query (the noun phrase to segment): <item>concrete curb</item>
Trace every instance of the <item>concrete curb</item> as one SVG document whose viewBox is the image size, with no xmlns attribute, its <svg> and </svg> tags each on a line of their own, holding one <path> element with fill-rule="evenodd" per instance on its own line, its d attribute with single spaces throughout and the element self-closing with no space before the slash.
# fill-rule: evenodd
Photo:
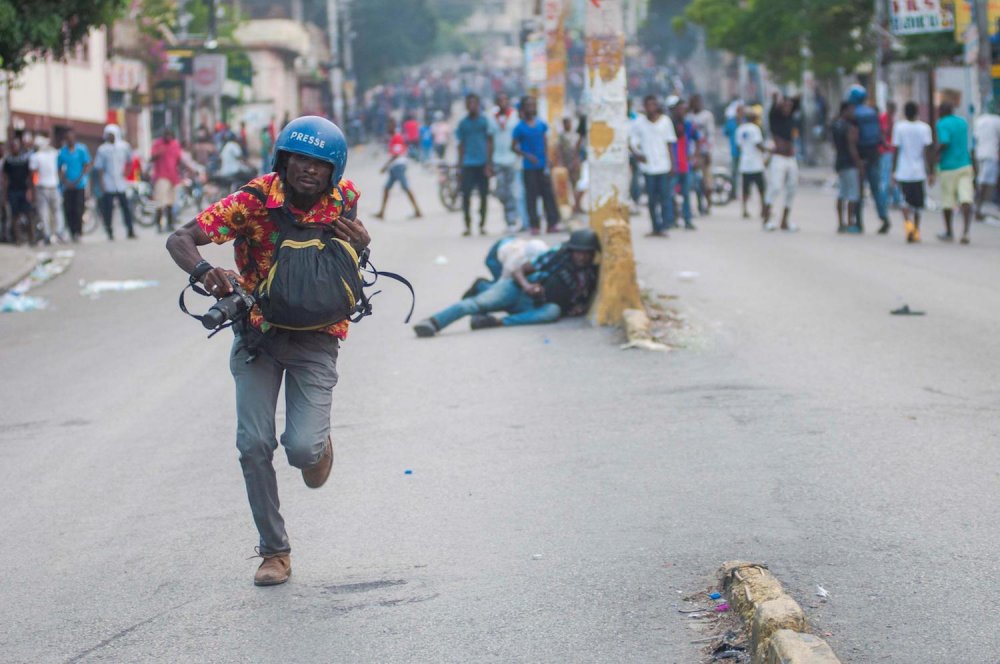
<svg viewBox="0 0 1000 664">
<path fill-rule="evenodd" d="M 638 348 L 646 350 L 663 351 L 670 351 L 669 347 L 656 341 L 652 336 L 650 319 L 644 310 L 638 309 L 626 309 L 623 313 L 623 319 L 627 342 L 620 347 L 624 349 Z"/>
<path fill-rule="evenodd" d="M 34 252 L 24 249 L 12 247 L 0 247 L 0 294 L 5 293 L 30 274 L 34 269 L 37 263 L 37 258 Z"/>
<path fill-rule="evenodd" d="M 781 584 L 764 565 L 740 561 L 730 561 L 723 564 L 720 570 L 723 593 L 727 597 L 731 609 L 737 613 L 749 627 L 750 635 L 749 647 L 753 664 L 841 664 L 839 660 L 825 641 L 807 632 L 808 626 L 804 613 L 798 603 L 785 592 Z"/>
</svg>

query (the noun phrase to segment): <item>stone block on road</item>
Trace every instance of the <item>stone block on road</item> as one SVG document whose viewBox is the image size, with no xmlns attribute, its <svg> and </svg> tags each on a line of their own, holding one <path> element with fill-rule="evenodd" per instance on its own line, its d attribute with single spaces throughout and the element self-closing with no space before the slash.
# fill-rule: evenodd
<svg viewBox="0 0 1000 664">
<path fill-rule="evenodd" d="M 775 632 L 769 642 L 763 664 L 841 664 L 839 660 L 830 647 L 824 640 L 811 634 L 797 632 L 790 630 L 780 630 Z"/>
<path fill-rule="evenodd" d="M 782 597 L 758 604 L 751 625 L 751 641 L 754 647 L 754 662 L 761 662 L 767 650 L 769 642 L 773 634 L 782 629 L 801 633 L 807 629 L 807 625 L 804 613 L 798 603 L 786 595 Z"/>
</svg>

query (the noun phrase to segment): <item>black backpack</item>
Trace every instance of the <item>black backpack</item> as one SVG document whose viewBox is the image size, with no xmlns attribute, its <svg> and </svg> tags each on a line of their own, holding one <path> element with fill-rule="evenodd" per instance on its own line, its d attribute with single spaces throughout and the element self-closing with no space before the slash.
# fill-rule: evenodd
<svg viewBox="0 0 1000 664">
<path fill-rule="evenodd" d="M 259 283 L 255 291 L 256 299 L 265 320 L 274 327 L 291 330 L 319 330 L 355 316 L 369 307 L 360 270 L 359 257 L 350 244 L 335 237 L 331 225 L 299 224 L 285 207 L 268 211 L 279 230 L 270 270 Z"/>
</svg>

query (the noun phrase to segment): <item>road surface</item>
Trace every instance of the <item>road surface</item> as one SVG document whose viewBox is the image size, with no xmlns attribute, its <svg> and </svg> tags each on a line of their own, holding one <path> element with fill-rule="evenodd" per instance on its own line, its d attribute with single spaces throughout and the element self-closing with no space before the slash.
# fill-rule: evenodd
<svg viewBox="0 0 1000 664">
<path fill-rule="evenodd" d="M 972 246 L 903 244 L 898 221 L 891 237 L 834 236 L 830 198 L 807 190 L 796 203 L 800 234 L 766 234 L 728 207 L 667 240 L 644 239 L 645 215 L 634 222 L 641 279 L 688 319 L 671 354 L 619 350 L 620 333 L 573 320 L 546 327 L 470 332 L 462 322 L 433 340 L 417 340 L 402 322 L 409 296 L 389 281 L 376 301 L 376 316 L 354 327 L 342 351 L 333 415 L 336 461 L 329 485 L 311 492 L 278 452 L 279 483 L 293 548 L 293 579 L 268 590 L 251 586 L 255 537 L 234 446 L 234 407 L 226 338 L 205 339 L 198 325 L 176 310 L 176 293 L 185 281 L 150 231 L 134 242 L 87 238 L 70 271 L 33 293 L 51 299 L 51 310 L 1 316 L 0 500 L 5 507 L 0 651 L 9 662 L 473 662 L 699 662 L 698 637 L 676 610 L 681 596 L 705 588 L 721 561 L 737 558 L 768 563 L 845 662 L 996 662 L 1000 641 L 988 595 L 1000 585 L 997 433 L 1000 230 L 976 225 Z M 430 175 L 412 174 L 429 218 L 413 221 L 398 191 L 385 222 L 371 221 L 375 264 L 410 276 L 418 291 L 418 316 L 428 315 L 457 297 L 478 273 L 491 238 L 459 238 L 460 219 L 439 209 Z M 381 197 L 374 156 L 352 154 L 351 173 L 361 182 L 363 218 L 370 219 Z M 159 279 L 156 288 L 84 299 L 78 280 Z M 904 301 L 926 317 L 889 316 Z M 814 597 L 816 583 L 830 591 L 826 603 Z M 228 251 L 212 248 L 212 261 L 227 262 Z"/>
</svg>

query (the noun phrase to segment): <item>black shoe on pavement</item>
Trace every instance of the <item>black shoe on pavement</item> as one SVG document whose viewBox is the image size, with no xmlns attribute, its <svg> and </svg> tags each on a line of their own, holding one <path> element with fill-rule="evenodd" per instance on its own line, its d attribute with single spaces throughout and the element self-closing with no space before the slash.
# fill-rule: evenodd
<svg viewBox="0 0 1000 664">
<path fill-rule="evenodd" d="M 951 242 L 954 240 L 954 236 L 950 233 L 941 233 L 936 236 L 940 241 L 947 242 Z"/>
<path fill-rule="evenodd" d="M 502 324 L 501 320 L 489 314 L 475 314 L 470 319 L 470 326 L 472 330 L 477 330 L 493 328 L 501 326 Z"/>
<path fill-rule="evenodd" d="M 137 239 L 137 235 L 133 232 L 129 232 L 127 236 L 128 239 Z"/>
<path fill-rule="evenodd" d="M 413 325 L 413 330 L 419 338 L 427 338 L 435 336 L 435 335 L 439 329 L 433 319 L 425 319 Z"/>
<path fill-rule="evenodd" d="M 887 235 L 891 227 L 891 223 L 887 220 L 883 220 L 881 226 L 878 231 L 878 234 Z"/>
</svg>

